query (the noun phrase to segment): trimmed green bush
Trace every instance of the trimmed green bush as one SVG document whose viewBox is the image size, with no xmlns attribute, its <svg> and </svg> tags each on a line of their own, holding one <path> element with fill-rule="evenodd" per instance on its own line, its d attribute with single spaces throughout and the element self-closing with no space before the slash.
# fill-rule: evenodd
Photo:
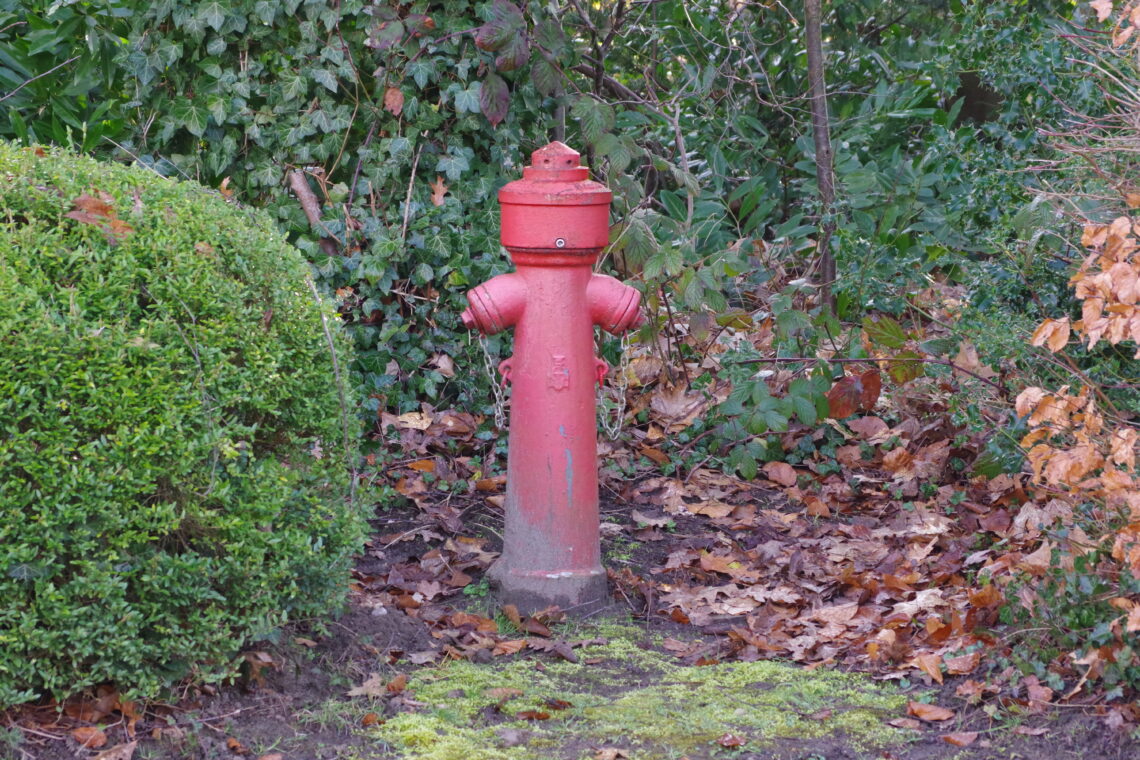
<svg viewBox="0 0 1140 760">
<path fill-rule="evenodd" d="M 350 560 L 361 541 L 363 521 L 349 498 L 354 411 L 344 408 L 340 377 L 342 337 L 330 310 L 322 306 L 301 256 L 283 241 L 265 215 L 235 206 L 194 184 L 173 182 L 147 171 L 0 143 L 0 708 L 48 694 L 59 697 L 105 681 L 142 696 L 189 675 L 209 680 L 231 672 L 237 648 L 292 618 L 321 614 L 342 602 Z"/>
</svg>

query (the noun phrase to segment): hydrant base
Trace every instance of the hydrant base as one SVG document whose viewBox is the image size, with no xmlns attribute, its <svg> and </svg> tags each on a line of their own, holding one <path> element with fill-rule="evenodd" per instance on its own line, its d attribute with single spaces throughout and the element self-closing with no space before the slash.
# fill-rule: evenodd
<svg viewBox="0 0 1140 760">
<path fill-rule="evenodd" d="M 524 616 L 554 606 L 577 615 L 593 613 L 610 606 L 606 574 L 603 568 L 588 572 L 528 573 L 511 572 L 501 561 L 497 561 L 486 571 L 498 605 L 513 604 Z"/>
</svg>

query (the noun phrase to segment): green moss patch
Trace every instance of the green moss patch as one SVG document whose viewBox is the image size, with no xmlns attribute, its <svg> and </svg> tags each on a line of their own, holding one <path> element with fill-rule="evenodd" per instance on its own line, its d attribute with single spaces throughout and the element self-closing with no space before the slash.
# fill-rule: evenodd
<svg viewBox="0 0 1140 760">
<path fill-rule="evenodd" d="M 614 747 L 627 751 L 634 760 L 663 760 L 731 753 L 717 742 L 728 733 L 746 741 L 734 751 L 768 748 L 782 739 L 817 739 L 842 737 L 859 747 L 902 744 L 907 737 L 883 722 L 903 710 L 907 699 L 861 676 L 822 670 L 811 671 L 779 662 L 728 663 L 699 667 L 677 665 L 671 656 L 637 646 L 635 629 L 611 629 L 608 643 L 581 648 L 578 663 L 518 660 L 502 664 L 480 665 L 462 661 L 417 673 L 407 685 L 411 698 L 424 704 L 418 711 L 401 714 L 371 729 L 373 736 L 400 751 L 407 760 L 524 760 L 591 758 L 598 747 Z M 517 717 L 528 710 L 550 716 L 540 720 Z M 550 700 L 567 701 L 571 706 L 554 710 Z M 507 688 L 523 692 L 502 701 Z"/>
</svg>

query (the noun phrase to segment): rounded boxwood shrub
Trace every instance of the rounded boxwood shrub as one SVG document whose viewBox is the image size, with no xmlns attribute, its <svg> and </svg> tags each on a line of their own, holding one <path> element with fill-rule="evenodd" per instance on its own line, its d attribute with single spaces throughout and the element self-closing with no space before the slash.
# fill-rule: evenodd
<svg viewBox="0 0 1140 760">
<path fill-rule="evenodd" d="M 195 184 L 174 182 L 148 171 L 0 143 L 0 708 L 48 694 L 59 697 L 105 681 L 136 695 L 153 694 L 182 677 L 216 678 L 231 671 L 237 648 L 292 618 L 322 614 L 343 601 L 350 561 L 363 536 L 363 520 L 349 498 L 353 431 L 333 347 L 342 351 L 340 329 L 312 286 L 307 266 L 263 214 L 235 206 Z"/>
</svg>

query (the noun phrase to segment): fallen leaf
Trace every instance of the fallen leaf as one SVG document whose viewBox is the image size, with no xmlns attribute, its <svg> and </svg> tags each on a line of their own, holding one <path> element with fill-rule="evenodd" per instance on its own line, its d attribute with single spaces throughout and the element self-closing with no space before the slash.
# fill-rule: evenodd
<svg viewBox="0 0 1140 760">
<path fill-rule="evenodd" d="M 383 98 L 384 108 L 395 116 L 399 116 L 404 106 L 405 96 L 399 88 L 390 85 L 386 90 Z"/>
<path fill-rule="evenodd" d="M 385 688 L 388 693 L 395 694 L 403 692 L 406 687 L 408 678 L 406 674 L 400 674 L 387 683 Z"/>
<path fill-rule="evenodd" d="M 768 479 L 774 482 L 787 487 L 795 486 L 797 482 L 797 475 L 793 467 L 785 462 L 774 461 L 768 463 L 763 467 L 763 471 Z"/>
<path fill-rule="evenodd" d="M 137 741 L 131 741 L 131 742 L 115 746 L 96 755 L 89 760 L 132 760 L 137 745 Z"/>
<path fill-rule="evenodd" d="M 361 722 L 365 727 L 377 724 L 381 721 L 379 714 L 373 712 L 369 712 L 364 715 Z"/>
<path fill-rule="evenodd" d="M 942 741 L 960 747 L 965 747 L 970 746 L 978 737 L 978 732 L 957 732 L 946 734 L 941 737 Z"/>
<path fill-rule="evenodd" d="M 943 676 L 941 671 L 942 657 L 936 654 L 923 654 L 916 657 L 914 662 L 917 668 L 928 674 L 935 681 L 939 684 L 943 684 Z"/>
<path fill-rule="evenodd" d="M 601 748 L 594 754 L 594 760 L 626 760 L 631 757 L 626 751 L 615 748 Z"/>
<path fill-rule="evenodd" d="M 107 737 L 105 733 L 97 727 L 89 726 L 75 728 L 71 732 L 72 737 L 82 746 L 86 748 L 93 749 L 99 748 L 103 746 L 107 743 Z"/>
<path fill-rule="evenodd" d="M 516 714 L 516 718 L 526 720 L 548 720 L 551 716 L 549 712 L 534 710 L 525 710 L 527 711 L 522 711 Z"/>
<path fill-rule="evenodd" d="M 257 760 L 284 760 L 284 755 L 281 753 L 272 753 L 264 755 L 258 757 Z"/>
<path fill-rule="evenodd" d="M 381 675 L 377 673 L 371 673 L 365 681 L 359 686 L 350 689 L 347 693 L 348 697 L 364 696 L 372 698 L 384 696 L 387 692 L 385 683 Z"/>
<path fill-rule="evenodd" d="M 919 730 L 922 728 L 922 724 L 918 721 L 912 718 L 898 718 L 888 721 L 888 725 L 911 730 Z"/>
<path fill-rule="evenodd" d="M 511 699 L 523 696 L 524 692 L 519 689 L 511 687 L 496 687 L 487 689 L 483 692 L 483 696 L 497 701 L 504 702 Z"/>
<path fill-rule="evenodd" d="M 233 754 L 244 755 L 249 754 L 250 750 L 234 737 L 231 736 L 226 738 L 226 746 Z"/>
<path fill-rule="evenodd" d="M 726 733 L 717 739 L 717 743 L 724 747 L 739 747 L 746 743 L 746 740 L 742 737 L 738 735 L 730 733 Z"/>
<path fill-rule="evenodd" d="M 935 722 L 948 720 L 954 717 L 955 713 L 950 709 L 935 705 L 918 702 L 912 700 L 908 702 L 908 714 L 928 722 Z"/>
<path fill-rule="evenodd" d="M 435 206 L 439 207 L 444 205 L 444 196 L 448 191 L 448 187 L 443 181 L 441 176 L 437 175 L 435 183 L 428 182 L 432 190 L 431 197 L 431 201 Z"/>
</svg>

